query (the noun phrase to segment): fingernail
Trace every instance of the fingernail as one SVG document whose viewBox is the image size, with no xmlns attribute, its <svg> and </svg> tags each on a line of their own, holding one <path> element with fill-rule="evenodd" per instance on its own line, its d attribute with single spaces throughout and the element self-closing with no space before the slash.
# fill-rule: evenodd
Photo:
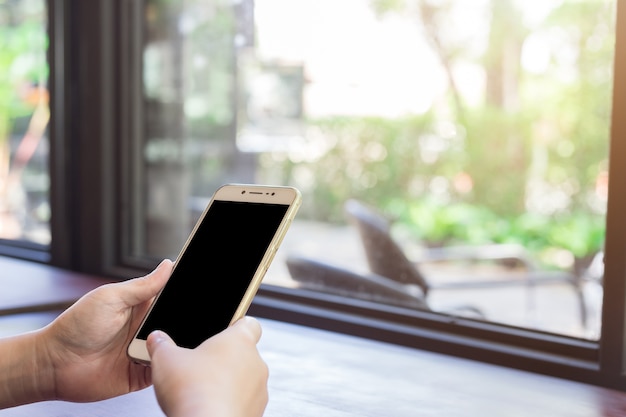
<svg viewBox="0 0 626 417">
<path fill-rule="evenodd" d="M 166 335 L 163 331 L 157 330 L 156 330 L 152 332 L 152 338 L 155 344 L 156 343 L 157 344 L 167 340 L 167 336 Z"/>
</svg>

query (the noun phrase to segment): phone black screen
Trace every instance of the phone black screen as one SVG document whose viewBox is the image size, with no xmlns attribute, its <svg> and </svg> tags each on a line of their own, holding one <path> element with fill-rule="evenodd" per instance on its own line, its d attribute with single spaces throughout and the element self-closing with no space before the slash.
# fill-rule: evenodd
<svg viewBox="0 0 626 417">
<path fill-rule="evenodd" d="M 138 338 L 145 340 L 152 330 L 163 330 L 181 347 L 194 348 L 211 336 L 225 329 L 230 322 L 275 233 L 288 209 L 288 205 L 222 201 L 213 202 L 184 252 L 180 257 L 171 276 L 138 334 Z"/>
</svg>

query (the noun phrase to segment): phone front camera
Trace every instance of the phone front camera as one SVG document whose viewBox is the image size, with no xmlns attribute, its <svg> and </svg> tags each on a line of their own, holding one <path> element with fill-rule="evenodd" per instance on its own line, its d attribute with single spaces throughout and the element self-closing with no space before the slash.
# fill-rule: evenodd
<svg viewBox="0 0 626 417">
<path fill-rule="evenodd" d="M 243 190 L 242 189 L 241 194 L 245 194 L 245 192 L 247 191 Z"/>
<path fill-rule="evenodd" d="M 272 196 L 275 195 L 275 192 L 272 192 L 271 194 Z"/>
</svg>

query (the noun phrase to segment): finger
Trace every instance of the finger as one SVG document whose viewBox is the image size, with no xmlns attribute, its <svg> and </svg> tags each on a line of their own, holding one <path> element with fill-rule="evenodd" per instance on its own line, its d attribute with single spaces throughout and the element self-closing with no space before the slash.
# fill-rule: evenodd
<svg viewBox="0 0 626 417">
<path fill-rule="evenodd" d="M 155 353 L 159 350 L 164 349 L 168 349 L 177 345 L 175 343 L 165 332 L 158 330 L 151 332 L 147 339 L 146 344 L 149 356 L 152 358 Z"/>
<path fill-rule="evenodd" d="M 256 344 L 259 342 L 262 334 L 262 327 L 257 319 L 249 316 L 245 316 L 233 324 L 229 330 L 243 333 L 252 341 Z"/>
<path fill-rule="evenodd" d="M 173 262 L 167 259 L 161 262 L 151 273 L 143 277 L 129 280 L 118 284 L 119 296 L 128 306 L 133 306 L 149 300 L 158 294 L 165 284 L 171 274 Z"/>
</svg>

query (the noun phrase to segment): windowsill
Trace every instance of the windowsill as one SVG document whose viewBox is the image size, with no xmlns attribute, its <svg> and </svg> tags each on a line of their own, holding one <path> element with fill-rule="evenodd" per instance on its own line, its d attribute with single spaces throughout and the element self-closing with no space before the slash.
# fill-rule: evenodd
<svg viewBox="0 0 626 417">
<path fill-rule="evenodd" d="M 63 309 L 70 305 L 83 295 L 94 288 L 110 281 L 102 278 L 73 272 L 33 262 L 8 257 L 0 256 L 0 289 L 0 316 L 12 314 Z"/>
<path fill-rule="evenodd" d="M 524 414 L 548 415 L 553 417 L 577 415 L 581 417 L 622 416 L 626 405 L 626 393 L 590 385 L 450 356 L 262 318 L 264 333 L 259 349 L 270 367 L 270 400 L 265 416 L 297 415 L 301 417 L 325 415 L 342 416 L 392 416 L 397 417 L 427 415 L 508 415 L 513 410 L 524 410 Z M 26 261 L 0 257 L 1 278 L 0 309 L 0 327 L 30 311 L 34 319 L 44 314 L 39 320 L 52 319 L 54 314 L 93 288 L 108 281 L 101 278 L 74 273 Z M 141 414 L 148 417 L 162 415 L 152 391 L 148 390 L 97 403 L 85 404 L 72 404 L 60 402 L 44 402 L 2 411 L 3 417 L 71 415 L 127 416 Z"/>
</svg>

